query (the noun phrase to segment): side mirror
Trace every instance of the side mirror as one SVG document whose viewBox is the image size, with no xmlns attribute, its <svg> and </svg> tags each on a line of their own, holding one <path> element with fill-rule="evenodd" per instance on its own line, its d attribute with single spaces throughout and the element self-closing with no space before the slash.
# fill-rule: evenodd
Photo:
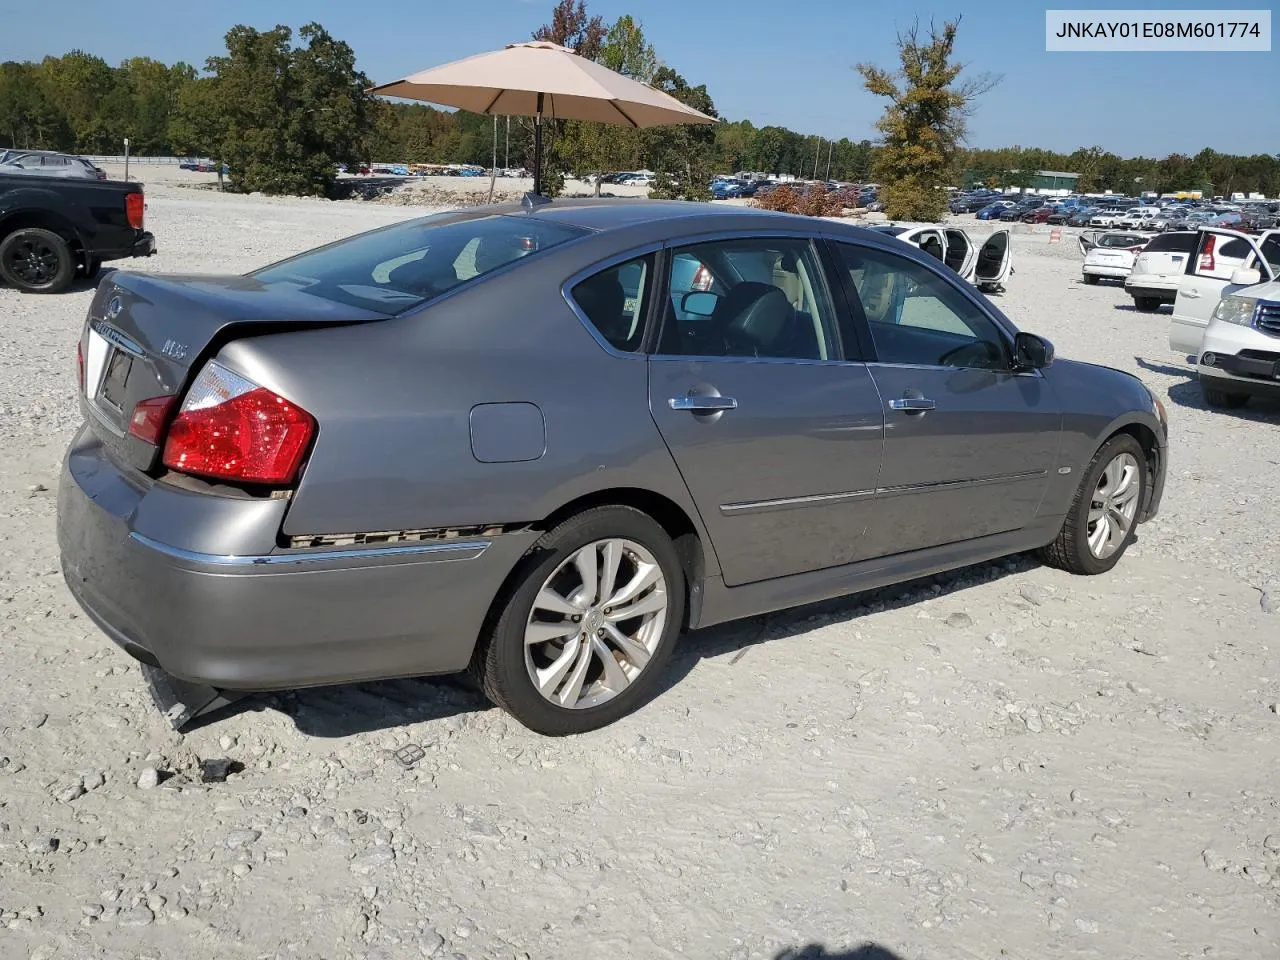
<svg viewBox="0 0 1280 960">
<path fill-rule="evenodd" d="M 1262 279 L 1260 271 L 1256 269 L 1241 267 L 1237 267 L 1233 272 L 1230 278 L 1231 285 L 1251 286 L 1261 283 Z"/>
<path fill-rule="evenodd" d="M 719 296 L 711 292 L 699 291 L 693 291 L 684 294 L 681 300 L 681 310 L 684 314 L 699 317 L 708 317 L 712 316 L 719 301 Z"/>
<path fill-rule="evenodd" d="M 1054 348 L 1051 342 L 1039 336 L 1024 332 L 1018 332 L 1014 340 L 1014 368 L 1018 371 L 1040 370 L 1049 367 L 1054 359 Z"/>
</svg>

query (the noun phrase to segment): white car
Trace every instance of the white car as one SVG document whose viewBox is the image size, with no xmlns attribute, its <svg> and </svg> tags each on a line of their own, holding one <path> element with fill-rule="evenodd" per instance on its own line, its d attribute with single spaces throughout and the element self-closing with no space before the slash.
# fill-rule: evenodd
<svg viewBox="0 0 1280 960">
<path fill-rule="evenodd" d="M 1133 298 L 1136 309 L 1143 312 L 1157 311 L 1161 305 L 1174 303 L 1180 282 L 1188 261 L 1196 246 L 1197 234 L 1191 231 L 1163 233 L 1152 237 L 1136 258 L 1129 274 L 1125 279 L 1125 290 Z"/>
<path fill-rule="evenodd" d="M 1269 231 L 1256 238 L 1232 231 L 1213 229 L 1201 231 L 1195 258 L 1179 289 L 1170 336 L 1170 347 L 1194 361 L 1206 405 L 1211 407 L 1239 408 L 1252 397 L 1280 399 L 1280 281 L 1280 230 Z M 1245 261 L 1230 268 L 1216 250 L 1238 240 L 1244 241 L 1248 251 Z M 1224 269 L 1231 269 L 1228 278 L 1220 276 Z"/>
<path fill-rule="evenodd" d="M 1160 214 L 1159 208 L 1143 207 L 1136 207 L 1130 209 L 1114 220 L 1112 226 L 1118 229 L 1131 229 L 1146 230 L 1150 229 L 1150 225 Z"/>
<path fill-rule="evenodd" d="M 1082 267 L 1083 282 L 1091 285 L 1099 283 L 1103 279 L 1126 280 L 1138 254 L 1150 240 L 1150 236 L 1126 232 L 1105 232 L 1093 238 L 1091 247 L 1086 248 L 1085 234 L 1080 236 L 1080 244 L 1085 257 Z"/>
<path fill-rule="evenodd" d="M 1011 230 L 998 229 L 978 245 L 965 231 L 955 227 L 930 225 L 908 226 L 885 224 L 869 228 L 875 232 L 891 235 L 902 241 L 916 246 L 945 263 L 961 277 L 987 292 L 997 290 L 1011 272 Z"/>
<path fill-rule="evenodd" d="M 1096 213 L 1089 219 L 1089 227 L 1101 227 L 1108 228 L 1113 226 L 1117 220 L 1121 218 L 1125 215 L 1125 211 L 1111 210 L 1103 210 Z"/>
</svg>

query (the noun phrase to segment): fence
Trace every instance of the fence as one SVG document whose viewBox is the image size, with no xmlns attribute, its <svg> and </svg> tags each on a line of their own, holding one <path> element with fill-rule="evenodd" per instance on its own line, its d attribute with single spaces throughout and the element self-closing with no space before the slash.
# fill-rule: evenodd
<svg viewBox="0 0 1280 960">
<path fill-rule="evenodd" d="M 193 159 L 188 157 L 164 156 L 159 157 L 153 156 L 142 156 L 130 155 L 128 161 L 130 165 L 175 165 Z M 109 156 L 103 155 L 84 155 L 83 158 L 97 165 L 105 163 L 123 165 L 126 158 L 122 155 Z"/>
</svg>

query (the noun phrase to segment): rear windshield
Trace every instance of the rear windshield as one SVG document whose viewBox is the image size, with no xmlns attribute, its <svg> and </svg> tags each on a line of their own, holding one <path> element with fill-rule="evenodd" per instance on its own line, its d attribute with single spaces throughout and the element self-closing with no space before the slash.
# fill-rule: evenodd
<svg viewBox="0 0 1280 960">
<path fill-rule="evenodd" d="M 1104 234 L 1098 239 L 1097 244 L 1100 247 L 1124 248 L 1141 244 L 1145 241 L 1144 237 L 1128 234 Z"/>
<path fill-rule="evenodd" d="M 399 314 L 434 298 L 467 281 L 489 273 L 511 262 L 587 234 L 582 229 L 520 215 L 499 215 L 458 220 L 455 214 L 443 214 L 414 220 L 352 237 L 249 274 L 265 284 L 288 284 L 322 298 L 381 313 Z"/>
<path fill-rule="evenodd" d="M 1158 235 L 1150 240 L 1146 246 L 1143 252 L 1178 252 L 1191 253 L 1195 247 L 1197 234 L 1191 233 L 1167 233 Z"/>
</svg>

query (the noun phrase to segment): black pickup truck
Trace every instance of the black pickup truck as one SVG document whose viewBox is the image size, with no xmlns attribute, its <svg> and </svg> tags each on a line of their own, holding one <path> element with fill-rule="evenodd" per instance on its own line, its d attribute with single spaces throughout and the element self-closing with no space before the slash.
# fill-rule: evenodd
<svg viewBox="0 0 1280 960">
<path fill-rule="evenodd" d="M 0 281 L 26 292 L 55 293 L 68 289 L 77 276 L 93 278 L 104 261 L 151 255 L 157 250 L 153 235 L 144 230 L 145 201 L 142 186 L 134 182 L 59 178 L 0 172 Z"/>
</svg>

